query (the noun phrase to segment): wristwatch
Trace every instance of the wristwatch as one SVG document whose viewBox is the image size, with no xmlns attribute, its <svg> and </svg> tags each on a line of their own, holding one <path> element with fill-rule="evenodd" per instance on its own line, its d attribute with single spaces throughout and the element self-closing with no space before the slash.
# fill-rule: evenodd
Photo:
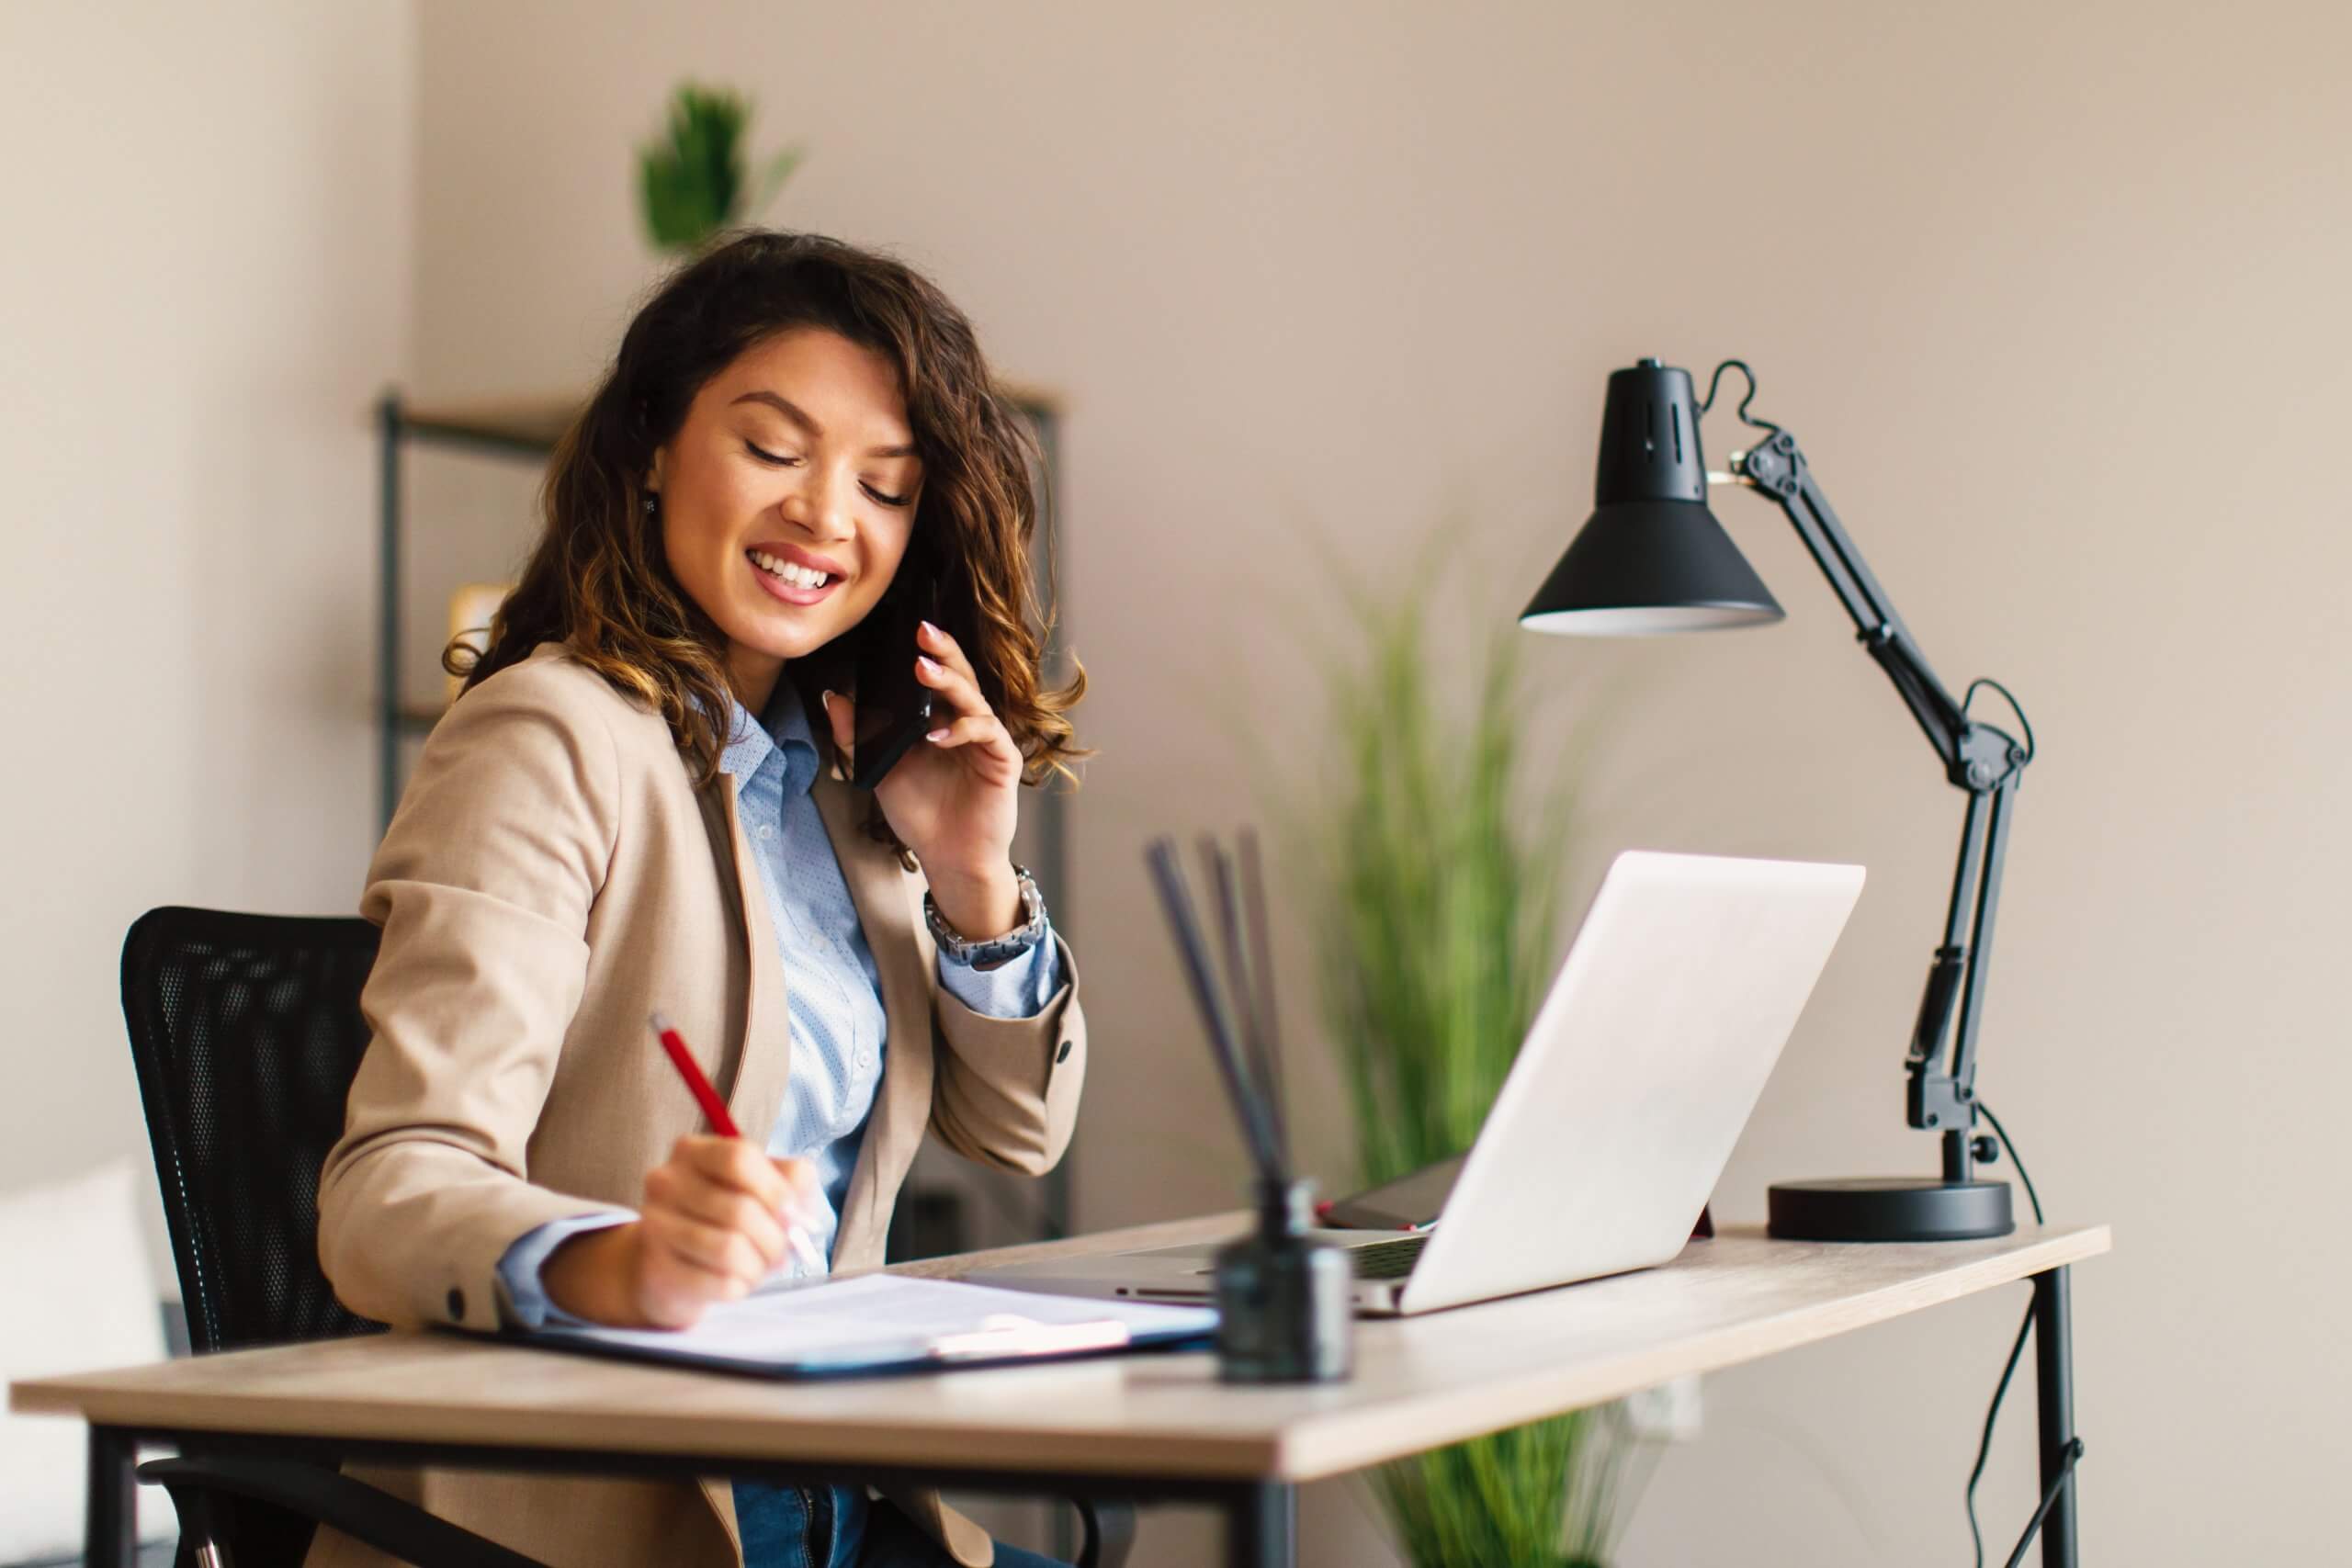
<svg viewBox="0 0 2352 1568">
<path fill-rule="evenodd" d="M 978 967 L 991 967 L 1025 953 L 1045 936 L 1046 922 L 1042 897 L 1028 868 L 1014 865 L 1023 912 L 1023 923 L 1002 935 L 981 941 L 970 940 L 954 930 L 941 915 L 928 888 L 922 901 L 925 919 L 943 956 Z"/>
</svg>

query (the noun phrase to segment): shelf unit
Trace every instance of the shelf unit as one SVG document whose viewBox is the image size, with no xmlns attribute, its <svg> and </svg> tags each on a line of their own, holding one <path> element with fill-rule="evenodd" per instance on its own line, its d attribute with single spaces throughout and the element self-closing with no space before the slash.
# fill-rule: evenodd
<svg viewBox="0 0 2352 1568">
<path fill-rule="evenodd" d="M 379 442 L 379 567 L 378 694 L 379 830 L 388 826 L 402 788 L 404 742 L 430 732 L 445 706 L 409 701 L 401 688 L 404 515 L 403 456 L 411 446 L 431 447 L 541 467 L 586 400 L 573 395 L 446 404 L 410 404 L 393 389 L 381 396 L 376 411 Z M 1056 603 L 1058 572 L 1047 570 L 1047 543 L 1067 567 L 1058 513 L 1049 503 L 1059 495 L 1061 400 L 1044 389 L 1014 383 L 1010 393 L 1036 433 L 1044 466 L 1036 479 L 1045 501 L 1034 548 L 1041 602 L 1056 627 L 1046 665 L 1057 680 L 1067 662 L 1062 626 L 1067 603 Z M 1072 931 L 1067 799 L 1058 789 L 1030 791 L 1023 814 L 1034 835 L 1024 856 L 1047 900 L 1057 931 Z M 962 1238 L 945 1234 L 958 1207 L 938 1189 L 910 1186 L 902 1198 L 902 1222 L 893 1222 L 893 1260 L 959 1249 Z M 1069 1234 L 1072 1214 L 1071 1162 L 1067 1158 L 1041 1182 L 1043 1201 L 1029 1229 L 1049 1239 Z M 1000 1213 L 1013 1206 L 1001 1190 L 984 1192 Z M 994 1183 L 1003 1179 L 976 1170 L 976 1177 Z"/>
</svg>

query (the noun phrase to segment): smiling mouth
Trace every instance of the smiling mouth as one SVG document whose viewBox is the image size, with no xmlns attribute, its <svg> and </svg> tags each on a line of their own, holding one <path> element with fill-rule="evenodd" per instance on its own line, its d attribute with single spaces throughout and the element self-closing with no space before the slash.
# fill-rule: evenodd
<svg viewBox="0 0 2352 1568">
<path fill-rule="evenodd" d="M 805 591 L 820 590 L 840 580 L 837 576 L 804 567 L 754 548 L 746 552 L 746 557 L 755 568 L 787 586 Z"/>
</svg>

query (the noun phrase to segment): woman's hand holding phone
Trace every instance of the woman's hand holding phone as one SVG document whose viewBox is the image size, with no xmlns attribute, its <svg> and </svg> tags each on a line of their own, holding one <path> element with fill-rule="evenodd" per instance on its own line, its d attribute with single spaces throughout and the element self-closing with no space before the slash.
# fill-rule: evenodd
<svg viewBox="0 0 2352 1568">
<path fill-rule="evenodd" d="M 934 693 L 938 726 L 898 761 L 875 787 L 876 797 L 893 831 L 918 856 L 943 919 L 967 937 L 981 941 L 1009 931 L 1020 920 L 1021 904 L 1011 856 L 1023 762 L 1018 748 L 981 692 L 972 665 L 954 637 L 927 620 L 917 633 L 916 679 Z M 836 747 L 850 750 L 855 734 L 855 705 L 848 697 L 829 691 L 822 696 Z"/>
<path fill-rule="evenodd" d="M 678 1328 L 691 1326 L 712 1303 L 740 1299 L 790 1256 L 788 1226 L 803 1220 L 821 1199 L 821 1188 L 809 1160 L 772 1158 L 741 1138 L 691 1134 L 678 1139 L 668 1160 L 647 1173 L 639 1220 L 575 1236 L 557 1248 L 542 1267 L 541 1282 L 550 1301 L 577 1317 L 616 1326 Z"/>
</svg>

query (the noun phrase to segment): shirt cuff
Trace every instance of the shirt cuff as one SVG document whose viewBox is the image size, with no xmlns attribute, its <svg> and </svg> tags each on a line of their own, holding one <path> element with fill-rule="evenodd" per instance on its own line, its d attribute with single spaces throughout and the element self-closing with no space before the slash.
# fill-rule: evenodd
<svg viewBox="0 0 2352 1568">
<path fill-rule="evenodd" d="M 582 1326 L 587 1323 L 554 1304 L 545 1292 L 540 1277 L 544 1263 L 559 1245 L 575 1235 L 632 1221 L 635 1215 L 606 1211 L 548 1222 L 525 1234 L 508 1247 L 497 1264 L 501 1313 L 507 1327 L 536 1328 L 545 1325 Z"/>
<path fill-rule="evenodd" d="M 942 950 L 938 958 L 939 983 L 974 1013 L 986 1017 L 1009 1020 L 1034 1017 L 1041 1013 L 1059 987 L 1058 949 L 1049 921 L 1035 944 L 995 968 L 983 970 Z"/>
</svg>

